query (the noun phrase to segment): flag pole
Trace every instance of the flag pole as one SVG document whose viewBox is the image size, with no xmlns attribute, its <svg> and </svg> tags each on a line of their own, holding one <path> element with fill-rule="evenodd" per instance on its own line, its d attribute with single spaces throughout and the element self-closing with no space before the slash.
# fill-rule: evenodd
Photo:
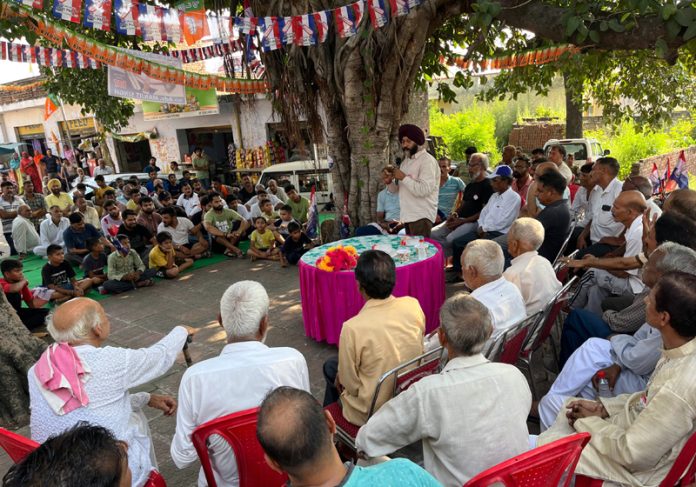
<svg viewBox="0 0 696 487">
<path fill-rule="evenodd" d="M 68 122 L 65 113 L 64 106 L 61 96 L 55 95 L 59 102 L 60 109 L 64 124 L 66 133 L 68 138 L 68 144 L 75 160 L 77 163 L 77 158 L 75 155 L 75 151 L 72 142 L 72 136 L 70 131 Z M 55 70 L 52 66 L 51 71 L 55 76 Z M 58 152 L 62 152 L 60 147 Z"/>
</svg>

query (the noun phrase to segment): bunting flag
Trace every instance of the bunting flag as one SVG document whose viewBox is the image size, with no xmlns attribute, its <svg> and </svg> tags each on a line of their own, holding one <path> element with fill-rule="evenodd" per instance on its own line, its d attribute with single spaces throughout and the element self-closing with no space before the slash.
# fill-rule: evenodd
<svg viewBox="0 0 696 487">
<path fill-rule="evenodd" d="M 294 31 L 292 27 L 292 17 L 278 17 L 277 20 L 278 20 L 281 37 L 281 42 L 285 45 L 289 45 L 294 43 Z"/>
<path fill-rule="evenodd" d="M 65 50 L 36 46 L 30 46 L 25 44 L 11 43 L 0 41 L 0 60 L 16 62 L 33 63 L 48 67 L 85 68 L 97 69 L 100 64 L 84 55 L 69 50 Z"/>
<path fill-rule="evenodd" d="M 163 24 L 167 42 L 178 43 L 182 43 L 183 36 L 180 24 L 180 13 L 177 9 L 173 9 L 164 9 L 163 14 Z"/>
<path fill-rule="evenodd" d="M 658 168 L 655 162 L 653 164 L 652 170 L 650 174 L 649 179 L 651 181 L 653 189 L 653 194 L 657 194 L 661 192 L 662 182 L 660 178 Z"/>
<path fill-rule="evenodd" d="M 260 19 L 259 27 L 262 40 L 262 49 L 266 52 L 282 48 L 281 29 L 277 17 L 264 17 Z"/>
<path fill-rule="evenodd" d="M 293 21 L 294 41 L 296 45 L 305 46 L 313 45 L 317 43 L 317 38 L 315 24 L 313 15 L 307 14 L 293 17 Z"/>
<path fill-rule="evenodd" d="M 82 7 L 82 0 L 54 0 L 52 12 L 54 17 L 58 19 L 75 23 L 80 23 L 80 19 Z"/>
<path fill-rule="evenodd" d="M 231 22 L 236 26 L 240 33 L 246 35 L 255 35 L 258 22 L 258 17 L 235 17 Z"/>
<path fill-rule="evenodd" d="M 139 8 L 138 0 L 115 0 L 115 24 L 117 34 L 136 36 L 134 35 L 140 35 L 138 18 Z"/>
<path fill-rule="evenodd" d="M 388 17 L 385 9 L 384 0 L 367 0 L 368 4 L 368 11 L 373 28 L 377 29 L 382 27 L 386 25 L 388 21 Z"/>
<path fill-rule="evenodd" d="M 23 5 L 27 7 L 32 8 L 39 10 L 43 9 L 43 0 L 15 0 L 17 4 Z"/>
<path fill-rule="evenodd" d="M 45 99 L 44 108 L 44 121 L 48 120 L 52 114 L 58 110 L 58 102 L 57 98 L 53 95 L 49 93 Z"/>
<path fill-rule="evenodd" d="M 684 150 L 681 150 L 679 154 L 677 162 L 669 180 L 666 184 L 667 186 L 667 191 L 672 191 L 676 189 L 683 189 L 689 187 L 688 169 L 686 163 L 686 159 Z"/>
<path fill-rule="evenodd" d="M 111 30 L 111 21 L 112 5 L 111 0 L 85 0 L 85 9 L 83 21 L 83 26 L 90 28 L 107 31 Z"/>
<path fill-rule="evenodd" d="M 331 18 L 326 11 L 320 11 L 312 14 L 314 18 L 314 24 L 316 28 L 316 39 L 318 43 L 324 43 L 327 38 L 329 30 L 329 23 Z"/>
<path fill-rule="evenodd" d="M 334 9 L 334 16 L 335 18 L 337 31 L 340 37 L 343 38 L 355 35 L 357 31 L 357 26 L 362 16 L 362 10 L 363 2 L 358 2 L 352 5 L 345 6 Z M 360 4 L 359 8 L 355 7 Z"/>
<path fill-rule="evenodd" d="M 408 0 L 390 0 L 391 13 L 392 17 L 408 14 L 410 10 Z"/>
<path fill-rule="evenodd" d="M 185 0 L 177 6 L 181 10 L 180 21 L 181 30 L 185 41 L 188 45 L 194 44 L 210 34 L 205 10 L 203 0 Z"/>
<path fill-rule="evenodd" d="M 161 41 L 166 40 L 166 33 L 163 32 L 162 13 L 162 8 L 155 6 L 143 4 L 138 4 L 138 21 L 143 41 Z"/>
</svg>

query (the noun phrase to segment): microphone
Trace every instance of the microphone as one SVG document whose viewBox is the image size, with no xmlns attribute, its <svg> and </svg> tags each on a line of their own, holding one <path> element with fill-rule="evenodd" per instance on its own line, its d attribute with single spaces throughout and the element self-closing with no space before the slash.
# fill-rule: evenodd
<svg viewBox="0 0 696 487">
<path fill-rule="evenodd" d="M 400 157 L 396 157 L 395 159 L 395 163 L 396 167 L 400 167 L 400 166 L 402 162 L 402 158 Z"/>
</svg>

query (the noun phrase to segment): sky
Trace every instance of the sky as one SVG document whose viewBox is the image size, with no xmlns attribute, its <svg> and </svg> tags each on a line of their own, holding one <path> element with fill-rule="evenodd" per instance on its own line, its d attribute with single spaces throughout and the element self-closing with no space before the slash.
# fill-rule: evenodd
<svg viewBox="0 0 696 487">
<path fill-rule="evenodd" d="M 3 84 L 27 78 L 38 76 L 40 73 L 38 65 L 26 63 L 19 63 L 7 61 L 0 61 L 0 84 Z"/>
</svg>

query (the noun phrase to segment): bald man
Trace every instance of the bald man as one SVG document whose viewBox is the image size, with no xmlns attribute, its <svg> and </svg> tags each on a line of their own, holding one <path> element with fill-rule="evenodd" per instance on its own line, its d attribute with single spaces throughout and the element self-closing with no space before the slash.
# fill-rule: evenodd
<svg viewBox="0 0 696 487">
<path fill-rule="evenodd" d="M 626 191 L 635 190 L 640 192 L 645 197 L 650 219 L 652 220 L 660 217 L 663 211 L 655 202 L 653 199 L 653 186 L 650 180 L 643 176 L 630 176 L 623 182 L 622 191 Z"/>
<path fill-rule="evenodd" d="M 637 269 L 625 271 L 619 270 L 607 270 L 592 268 L 581 279 L 579 288 L 571 302 L 571 307 L 577 309 L 586 309 L 601 317 L 603 311 L 601 305 L 602 301 L 609 296 L 634 296 L 642 291 L 644 287 Z M 614 220 L 622 224 L 625 229 L 624 237 L 625 245 L 624 257 L 637 257 L 642 251 L 643 223 L 642 216 L 647 207 L 645 199 L 639 191 L 626 191 L 619 194 L 612 205 L 611 212 Z"/>
<path fill-rule="evenodd" d="M 141 392 L 130 394 L 129 390 L 158 378 L 169 370 L 189 335 L 193 335 L 197 330 L 184 326 L 178 326 L 154 345 L 136 350 L 111 346 L 103 347 L 110 334 L 111 328 L 109 320 L 100 304 L 88 298 L 75 298 L 58 307 L 47 319 L 47 327 L 56 344 L 50 346 L 28 373 L 31 413 L 31 438 L 40 443 L 71 428 L 81 421 L 105 427 L 118 439 L 128 444 L 128 460 L 133 476 L 132 486 L 137 487 L 144 485 L 152 469 L 156 467 L 147 421 L 142 409 L 146 405 L 162 410 L 168 416 L 176 412 L 176 401 L 170 397 Z M 49 379 L 57 375 L 63 379 L 58 385 Z M 70 387 L 63 386 L 66 382 Z"/>
<path fill-rule="evenodd" d="M 696 191 L 686 188 L 682 189 L 676 190 L 669 194 L 663 205 L 663 211 L 675 211 L 689 218 L 696 223 Z"/>
<path fill-rule="evenodd" d="M 35 247 L 39 245 L 40 238 L 38 233 L 31 220 L 32 212 L 31 208 L 25 204 L 21 204 L 17 210 L 17 215 L 12 222 L 11 231 L 15 247 L 20 259 L 22 259 Z"/>
</svg>

